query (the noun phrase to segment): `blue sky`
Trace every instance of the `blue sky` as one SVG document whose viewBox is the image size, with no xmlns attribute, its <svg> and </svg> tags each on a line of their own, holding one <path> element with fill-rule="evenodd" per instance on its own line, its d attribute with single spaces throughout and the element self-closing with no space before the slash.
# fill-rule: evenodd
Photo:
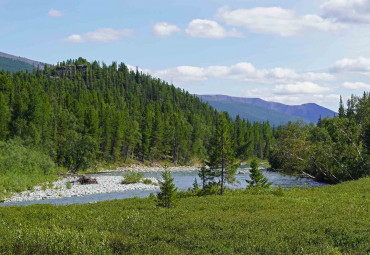
<svg viewBox="0 0 370 255">
<path fill-rule="evenodd" d="M 370 89 L 370 0 L 315 0 L 309 1 L 223 0 L 145 1 L 141 0 L 131 1 L 117 0 L 91 1 L 43 1 L 0 0 L 0 51 L 45 62 L 52 63 L 82 56 L 90 61 L 97 60 L 109 63 L 116 61 L 139 67 L 144 71 L 173 83 L 193 93 L 200 94 L 225 94 L 234 96 L 257 97 L 288 104 L 297 104 L 314 102 L 336 110 L 340 94 L 346 99 L 352 94 L 359 94 Z"/>
</svg>

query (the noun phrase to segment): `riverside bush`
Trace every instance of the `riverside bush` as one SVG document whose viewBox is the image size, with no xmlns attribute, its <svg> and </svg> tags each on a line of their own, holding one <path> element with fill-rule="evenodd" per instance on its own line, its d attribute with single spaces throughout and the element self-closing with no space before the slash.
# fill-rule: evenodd
<svg viewBox="0 0 370 255">
<path fill-rule="evenodd" d="M 137 183 L 141 181 L 144 176 L 144 174 L 139 172 L 129 171 L 124 173 L 124 178 L 121 183 L 122 184 L 128 184 Z"/>
<path fill-rule="evenodd" d="M 93 204 L 61 206 L 43 205 L 36 205 L 25 207 L 8 207 L 0 208 L 0 254 L 166 254 L 368 254 L 370 250 L 370 223 L 368 219 L 370 204 L 370 178 L 366 178 L 326 187 L 301 189 L 297 188 L 284 190 L 284 196 L 277 196 L 273 194 L 249 194 L 244 190 L 225 192 L 225 196 L 194 196 L 179 199 L 177 207 L 170 210 L 156 206 L 154 198 L 117 200 Z"/>
<path fill-rule="evenodd" d="M 32 189 L 33 186 L 38 184 L 57 179 L 57 172 L 60 171 L 50 157 L 32 148 L 27 148 L 17 141 L 12 141 L 4 142 L 0 141 L 0 197 L 3 196 L 7 192 L 20 192 L 28 189 Z"/>
</svg>

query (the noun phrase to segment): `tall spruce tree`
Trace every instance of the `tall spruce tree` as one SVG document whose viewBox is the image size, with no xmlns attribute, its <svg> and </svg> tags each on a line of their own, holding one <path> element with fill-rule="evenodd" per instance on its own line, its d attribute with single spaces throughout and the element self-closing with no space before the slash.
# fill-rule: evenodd
<svg viewBox="0 0 370 255">
<path fill-rule="evenodd" d="M 9 134 L 9 125 L 11 118 L 10 112 L 6 101 L 4 96 L 0 91 L 0 140 L 5 140 Z"/>
<path fill-rule="evenodd" d="M 214 140 L 214 144 L 213 147 L 208 164 L 211 170 L 211 175 L 216 176 L 220 176 L 221 194 L 222 196 L 224 193 L 224 186 L 226 182 L 231 183 L 235 182 L 235 177 L 237 166 L 235 162 L 235 158 L 234 153 L 232 146 L 232 141 L 230 131 L 230 124 L 227 118 L 226 113 L 222 113 L 219 117 L 217 124 Z"/>
</svg>

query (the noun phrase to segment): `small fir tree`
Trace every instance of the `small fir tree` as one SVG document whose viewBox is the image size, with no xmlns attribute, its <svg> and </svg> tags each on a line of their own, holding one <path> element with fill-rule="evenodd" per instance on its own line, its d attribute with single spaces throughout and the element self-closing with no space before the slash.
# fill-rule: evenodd
<svg viewBox="0 0 370 255">
<path fill-rule="evenodd" d="M 250 166 L 251 166 L 250 175 L 251 180 L 246 180 L 247 184 L 248 182 L 248 187 L 254 187 L 269 188 L 272 183 L 267 181 L 269 180 L 263 175 L 262 171 L 258 169 L 258 163 L 256 159 L 253 159 Z"/>
<path fill-rule="evenodd" d="M 162 175 L 163 181 L 160 182 L 160 190 L 161 190 L 157 195 L 157 206 L 159 206 L 167 208 L 175 207 L 176 206 L 177 198 L 177 189 L 174 184 L 173 182 L 174 178 L 172 178 L 170 173 L 167 168 L 165 166 L 165 170 Z"/>
</svg>

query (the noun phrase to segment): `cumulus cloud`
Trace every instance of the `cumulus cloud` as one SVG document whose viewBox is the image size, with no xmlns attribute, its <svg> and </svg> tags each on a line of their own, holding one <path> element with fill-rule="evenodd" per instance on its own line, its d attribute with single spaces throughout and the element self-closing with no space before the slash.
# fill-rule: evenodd
<svg viewBox="0 0 370 255">
<path fill-rule="evenodd" d="M 61 11 L 53 9 L 50 9 L 48 13 L 48 16 L 53 17 L 60 17 L 64 16 L 64 12 L 63 14 Z"/>
<path fill-rule="evenodd" d="M 297 83 L 281 85 L 277 85 L 273 90 L 274 93 L 277 94 L 313 94 L 326 92 L 331 90 L 329 88 L 321 86 L 315 83 L 309 82 L 297 82 Z"/>
<path fill-rule="evenodd" d="M 76 34 L 71 35 L 66 38 L 65 41 L 73 43 L 80 43 L 86 41 L 92 41 L 97 42 L 108 43 L 114 41 L 119 40 L 125 37 L 128 37 L 132 35 L 132 30 L 128 29 L 118 30 L 111 28 L 100 28 L 95 31 L 86 33 L 82 35 Z"/>
<path fill-rule="evenodd" d="M 368 84 L 362 83 L 364 82 L 346 82 L 342 84 L 342 87 L 355 90 L 365 90 L 370 91 L 370 85 Z"/>
<path fill-rule="evenodd" d="M 198 81 L 212 79 L 224 79 L 263 84 L 290 83 L 300 81 L 330 81 L 334 79 L 333 75 L 326 73 L 316 73 L 312 72 L 302 73 L 298 73 L 292 69 L 279 67 L 270 69 L 257 69 L 253 64 L 246 62 L 242 62 L 231 66 L 209 66 L 205 67 L 189 66 L 179 66 L 172 68 L 161 70 L 144 70 L 154 76 L 165 80 L 186 81 Z"/>
<path fill-rule="evenodd" d="M 73 34 L 69 36 L 64 40 L 71 43 L 80 43 L 84 41 L 83 37 L 81 35 L 75 34 Z"/>
<path fill-rule="evenodd" d="M 335 22 L 335 19 L 326 19 L 316 15 L 299 15 L 293 10 L 284 9 L 280 7 L 260 7 L 249 9 L 241 9 L 231 10 L 226 7 L 218 9 L 217 17 L 228 25 L 235 26 L 242 26 L 253 32 L 258 33 L 275 34 L 281 36 L 294 36 L 310 30 L 315 30 L 327 32 L 330 31 L 336 31 L 345 28 L 343 24 Z"/>
<path fill-rule="evenodd" d="M 358 23 L 370 23 L 370 0 L 327 0 L 320 6 L 321 12 L 323 17 L 328 18 L 332 18 L 336 20 L 341 22 Z"/>
<path fill-rule="evenodd" d="M 193 37 L 197 37 L 210 38 L 219 39 L 227 37 L 243 37 L 243 34 L 239 32 L 235 29 L 229 30 L 229 31 L 215 21 L 211 20 L 201 19 L 193 19 L 188 25 L 188 26 L 185 31 L 187 34 Z"/>
<path fill-rule="evenodd" d="M 297 83 L 295 84 L 291 84 L 287 87 L 280 87 L 283 85 L 278 85 L 272 88 L 257 88 L 244 91 L 243 97 L 256 97 L 261 98 L 268 101 L 279 102 L 286 104 L 294 105 L 298 105 L 306 103 L 316 103 L 320 105 L 325 105 L 327 106 L 335 104 L 339 102 L 340 95 L 332 93 L 330 93 L 330 89 L 317 85 L 310 85 L 311 89 L 305 89 L 301 83 Z M 297 88 L 293 89 L 296 84 Z M 285 91 L 285 93 L 282 92 Z"/>
<path fill-rule="evenodd" d="M 160 23 L 156 23 L 153 27 L 153 32 L 158 36 L 162 37 L 166 37 L 171 35 L 174 33 L 180 32 L 182 30 L 175 25 L 171 24 L 170 24 L 166 22 L 158 22 Z"/>
<path fill-rule="evenodd" d="M 335 63 L 330 69 L 331 72 L 342 73 L 352 73 L 366 75 L 370 75 L 370 59 L 368 58 L 360 57 L 358 58 L 353 59 L 345 58 L 340 60 Z"/>
</svg>

